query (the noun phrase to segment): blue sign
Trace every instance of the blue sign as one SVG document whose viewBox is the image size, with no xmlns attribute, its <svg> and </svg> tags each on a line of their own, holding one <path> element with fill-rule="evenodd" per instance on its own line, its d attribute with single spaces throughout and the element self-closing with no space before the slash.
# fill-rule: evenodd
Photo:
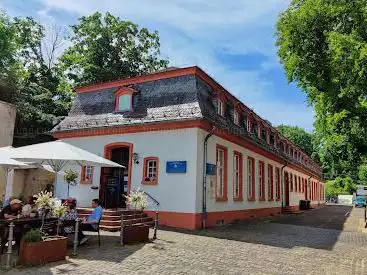
<svg viewBox="0 0 367 275">
<path fill-rule="evenodd" d="M 187 161 L 167 161 L 166 166 L 166 172 L 169 173 L 186 173 L 187 167 Z"/>
<path fill-rule="evenodd" d="M 216 175 L 216 165 L 208 163 L 206 163 L 206 174 L 209 175 Z"/>
</svg>

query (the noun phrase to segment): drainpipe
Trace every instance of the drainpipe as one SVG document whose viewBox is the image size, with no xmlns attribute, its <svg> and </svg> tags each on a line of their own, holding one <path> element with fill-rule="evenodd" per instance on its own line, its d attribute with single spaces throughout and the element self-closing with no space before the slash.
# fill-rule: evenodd
<svg viewBox="0 0 367 275">
<path fill-rule="evenodd" d="M 286 161 L 285 164 L 282 166 L 280 171 L 281 175 L 281 192 L 282 190 L 281 194 L 282 194 L 281 198 L 282 202 L 281 203 L 283 208 L 284 204 L 283 206 L 284 202 L 284 194 L 285 196 L 284 191 L 284 173 L 283 173 L 285 166 L 286 168 L 288 164 Z"/>
<path fill-rule="evenodd" d="M 206 228 L 207 214 L 206 198 L 207 196 L 207 173 L 206 169 L 207 157 L 207 145 L 209 138 L 213 135 L 216 128 L 213 126 L 212 130 L 207 134 L 204 140 L 204 147 L 203 166 L 203 178 L 202 207 L 201 223 L 201 227 L 202 229 Z"/>
</svg>

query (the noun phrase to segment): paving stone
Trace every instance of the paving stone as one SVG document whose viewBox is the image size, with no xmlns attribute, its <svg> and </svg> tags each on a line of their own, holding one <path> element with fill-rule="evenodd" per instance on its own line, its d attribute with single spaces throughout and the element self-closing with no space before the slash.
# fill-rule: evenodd
<svg viewBox="0 0 367 275">
<path fill-rule="evenodd" d="M 91 238 L 88 244 L 80 249 L 78 257 L 68 259 L 64 262 L 38 267 L 14 269 L 6 273 L 19 275 L 28 274 L 112 274 L 247 274 L 367 274 L 367 234 L 360 232 L 358 221 L 363 213 L 359 209 L 345 208 L 341 209 L 339 205 L 302 213 L 296 217 L 289 215 L 269 218 L 255 221 L 238 223 L 211 230 L 193 232 L 160 230 L 159 239 L 151 243 L 120 247 L 118 243 L 118 233 L 104 233 L 102 237 L 102 247 L 98 248 L 95 238 Z"/>
</svg>

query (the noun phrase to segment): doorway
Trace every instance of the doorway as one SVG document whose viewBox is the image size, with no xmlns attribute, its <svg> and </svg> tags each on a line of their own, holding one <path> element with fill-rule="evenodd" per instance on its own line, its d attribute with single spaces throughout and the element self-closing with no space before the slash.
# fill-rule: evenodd
<svg viewBox="0 0 367 275">
<path fill-rule="evenodd" d="M 132 154 L 132 144 L 128 143 L 114 143 L 105 146 L 105 157 L 110 160 L 119 164 L 120 164 L 126 168 L 102 168 L 101 179 L 100 200 L 102 201 L 105 208 L 126 208 L 126 201 L 125 196 L 129 194 L 131 183 L 131 176 Z"/>
</svg>

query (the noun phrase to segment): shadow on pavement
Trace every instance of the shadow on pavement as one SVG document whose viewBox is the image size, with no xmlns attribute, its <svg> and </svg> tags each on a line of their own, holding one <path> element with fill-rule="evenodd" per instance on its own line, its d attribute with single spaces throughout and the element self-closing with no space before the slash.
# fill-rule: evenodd
<svg viewBox="0 0 367 275">
<path fill-rule="evenodd" d="M 323 208 L 310 210 L 297 214 L 282 215 L 261 219 L 243 221 L 212 229 L 193 231 L 185 230 L 165 229 L 184 233 L 237 241 L 286 248 L 290 249 L 296 247 L 308 247 L 318 249 L 332 250 L 344 228 L 344 224 L 350 215 L 352 208 L 351 206 L 327 206 Z"/>
</svg>

